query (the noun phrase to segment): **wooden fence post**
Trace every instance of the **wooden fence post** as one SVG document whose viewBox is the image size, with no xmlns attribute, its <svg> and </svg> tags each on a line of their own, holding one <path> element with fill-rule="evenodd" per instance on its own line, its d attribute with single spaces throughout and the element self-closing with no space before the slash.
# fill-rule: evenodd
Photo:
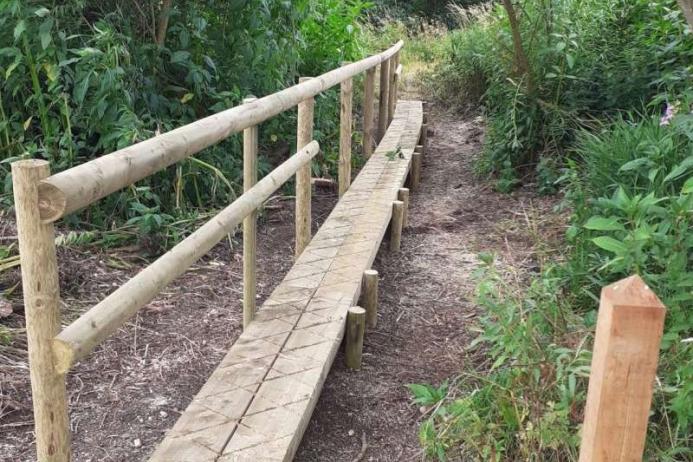
<svg viewBox="0 0 693 462">
<path fill-rule="evenodd" d="M 295 255 L 298 257 L 309 243 L 311 239 L 311 165 L 309 161 L 305 166 L 300 168 L 296 174 L 296 192 L 295 225 L 296 240 Z M 312 141 L 313 135 L 314 111 L 314 98 L 311 97 L 298 104 L 297 125 L 297 150 L 299 150 Z M 299 84 L 312 78 L 312 77 L 303 77 L 299 79 Z"/>
<path fill-rule="evenodd" d="M 398 200 L 403 203 L 403 214 L 402 225 L 404 229 L 408 226 L 409 204 L 409 188 L 400 188 L 398 191 Z"/>
<path fill-rule="evenodd" d="M 40 218 L 38 196 L 38 181 L 49 176 L 49 163 L 42 160 L 26 160 L 12 163 L 12 173 L 21 266 L 30 372 L 34 415 L 35 434 L 38 460 L 42 462 L 66 462 L 70 460 L 70 435 L 65 376 L 56 372 L 52 343 L 60 328 L 58 265 L 54 241 L 55 235 L 53 224 L 43 224 Z"/>
<path fill-rule="evenodd" d="M 361 368 L 363 345 L 365 330 L 366 311 L 360 307 L 352 307 L 348 309 L 345 337 L 345 363 L 348 368 L 357 370 Z"/>
<path fill-rule="evenodd" d="M 412 155 L 411 160 L 410 182 L 411 190 L 416 191 L 419 189 L 422 166 L 422 148 L 419 144 L 415 149 L 415 151 Z"/>
<path fill-rule="evenodd" d="M 370 158 L 373 152 L 375 144 L 374 133 L 374 102 L 375 80 L 375 67 L 367 69 L 364 86 L 364 98 L 363 121 L 363 154 L 366 159 Z"/>
<path fill-rule="evenodd" d="M 254 316 L 256 309 L 256 236 L 257 210 L 255 210 L 243 220 L 243 329 L 247 328 Z M 243 181 L 244 193 L 257 183 L 258 126 L 253 126 L 243 130 Z M 249 103 L 258 99 L 253 96 L 243 99 L 244 104 Z"/>
<path fill-rule="evenodd" d="M 420 144 L 422 148 L 421 153 L 424 154 L 427 152 L 427 139 L 428 127 L 427 123 L 423 123 L 421 129 L 419 144 Z"/>
<path fill-rule="evenodd" d="M 400 250 L 403 219 L 403 202 L 398 200 L 392 202 L 392 217 L 390 227 L 390 251 L 396 252 Z"/>
<path fill-rule="evenodd" d="M 397 53 L 390 59 L 389 68 L 389 82 L 388 105 L 388 126 L 393 119 L 395 110 L 396 102 L 396 72 L 398 65 L 398 59 L 399 53 Z"/>
<path fill-rule="evenodd" d="M 380 85 L 379 104 L 378 127 L 378 141 L 381 141 L 387 129 L 388 123 L 389 85 L 389 69 L 390 59 L 383 61 L 380 66 Z"/>
<path fill-rule="evenodd" d="M 342 197 L 349 187 L 351 180 L 351 162 L 352 122 L 353 78 L 348 78 L 341 83 L 340 88 L 340 136 L 339 159 L 338 169 L 339 197 Z"/>
<path fill-rule="evenodd" d="M 643 455 L 649 414 L 665 316 L 665 307 L 658 298 L 645 284 L 639 276 L 631 276 L 602 289 L 595 337 L 580 451 L 579 462 L 630 462 L 641 461 Z"/>
<path fill-rule="evenodd" d="M 362 285 L 363 283 L 362 298 L 362 302 L 366 312 L 366 322 L 369 328 L 375 328 L 377 324 L 378 283 L 378 271 L 370 269 L 365 271 L 364 270 Z"/>
</svg>

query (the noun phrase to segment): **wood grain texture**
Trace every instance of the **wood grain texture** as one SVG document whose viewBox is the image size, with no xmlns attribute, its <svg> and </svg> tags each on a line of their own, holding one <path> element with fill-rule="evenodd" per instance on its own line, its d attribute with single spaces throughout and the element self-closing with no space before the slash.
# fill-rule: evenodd
<svg viewBox="0 0 693 462">
<path fill-rule="evenodd" d="M 389 106 L 389 84 L 390 80 L 389 75 L 389 68 L 390 60 L 384 60 L 380 66 L 380 77 L 379 100 L 378 131 L 378 141 L 382 140 L 386 131 L 388 126 L 389 116 L 388 112 Z"/>
<path fill-rule="evenodd" d="M 257 209 L 243 219 L 243 329 L 247 327 L 253 319 L 256 308 L 256 267 Z M 243 182 L 244 192 L 249 191 L 257 182 L 258 127 L 254 126 L 245 129 L 243 133 Z M 244 98 L 244 104 L 254 101 L 255 97 Z"/>
<path fill-rule="evenodd" d="M 422 118 L 421 103 L 404 101 L 399 104 L 394 119 L 383 140 L 283 280 L 258 310 L 253 322 L 241 335 L 157 449 L 151 460 L 156 462 L 269 460 L 288 461 L 292 460 L 320 395 L 323 384 L 344 336 L 348 309 L 356 304 L 361 291 L 363 273 L 372 266 L 392 216 L 392 204 L 408 173 L 412 153 L 418 140 Z M 403 157 L 390 161 L 385 154 L 401 146 Z"/>
<path fill-rule="evenodd" d="M 403 203 L 403 212 L 402 227 L 405 228 L 408 226 L 409 218 L 409 194 L 410 192 L 408 188 L 400 188 L 398 192 L 398 200 Z"/>
<path fill-rule="evenodd" d="M 62 331 L 54 340 L 53 347 L 58 370 L 64 373 L 77 361 L 93 350 L 93 348 L 121 326 L 141 308 L 148 303 L 169 283 L 184 272 L 223 238 L 249 214 L 257 208 L 301 167 L 311 160 L 319 151 L 318 143 L 313 141 L 266 176 L 247 192 L 197 230 L 73 322 Z"/>
<path fill-rule="evenodd" d="M 374 329 L 377 325 L 378 288 L 378 271 L 370 269 L 365 271 L 364 270 L 362 288 L 361 303 L 366 311 L 366 323 L 369 329 Z"/>
<path fill-rule="evenodd" d="M 312 232 L 311 215 L 312 188 L 311 183 L 311 165 L 308 163 L 297 170 L 296 177 L 295 222 L 295 255 L 297 256 L 301 254 L 310 241 Z M 313 140 L 314 114 L 314 98 L 311 97 L 299 103 L 297 111 L 297 150 L 301 149 Z M 303 77 L 298 81 L 302 83 L 310 80 L 310 77 Z"/>
<path fill-rule="evenodd" d="M 392 218 L 390 226 L 390 251 L 396 252 L 400 250 L 404 208 L 402 201 L 397 200 L 392 202 Z"/>
<path fill-rule="evenodd" d="M 358 370 L 361 368 L 366 319 L 366 310 L 360 307 L 356 306 L 348 309 L 345 339 L 345 362 L 347 367 L 351 369 Z"/>
<path fill-rule="evenodd" d="M 351 167 L 352 145 L 352 118 L 353 84 L 352 79 L 346 79 L 341 83 L 340 102 L 340 133 L 339 156 L 338 171 L 339 197 L 342 197 L 349 187 L 351 183 Z"/>
<path fill-rule="evenodd" d="M 65 376 L 56 372 L 51 344 L 60 327 L 58 268 L 54 241 L 55 235 L 53 224 L 41 224 L 38 202 L 38 182 L 49 175 L 49 163 L 42 160 L 25 160 L 12 163 L 12 175 L 22 276 L 22 280 L 32 394 L 37 455 L 39 461 L 56 462 L 70 461 L 70 433 L 65 381 Z"/>
<path fill-rule="evenodd" d="M 602 291 L 598 316 L 580 452 L 580 462 L 641 462 L 644 450 L 646 434 L 665 315 L 665 307 L 639 276 L 632 276 L 605 287 Z"/>
<path fill-rule="evenodd" d="M 365 158 L 368 159 L 372 155 L 375 145 L 374 120 L 374 105 L 375 81 L 376 69 L 371 67 L 366 73 L 364 84 L 363 130 L 363 153 Z"/>
</svg>

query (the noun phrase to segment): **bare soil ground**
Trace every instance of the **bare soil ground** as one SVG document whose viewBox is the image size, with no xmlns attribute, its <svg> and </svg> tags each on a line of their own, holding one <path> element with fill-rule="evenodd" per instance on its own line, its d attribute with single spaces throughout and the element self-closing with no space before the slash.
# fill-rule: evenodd
<svg viewBox="0 0 693 462">
<path fill-rule="evenodd" d="M 480 119 L 456 117 L 434 112 L 430 117 L 434 133 L 425 158 L 421 190 L 411 194 L 410 225 L 404 234 L 401 253 L 380 252 L 375 267 L 381 274 L 379 319 L 377 329 L 367 332 L 362 371 L 347 371 L 338 355 L 295 460 L 300 461 L 401 461 L 422 459 L 417 434 L 421 411 L 411 403 L 406 383 L 437 382 L 456 375 L 466 361 L 481 361 L 465 352 L 473 336 L 476 308 L 473 302 L 474 272 L 479 251 L 495 251 L 510 265 L 530 270 L 536 266 L 533 244 L 542 227 L 534 224 L 551 215 L 552 200 L 538 198 L 526 190 L 503 196 L 473 176 L 473 160 L 480 150 L 484 130 Z M 75 461 L 145 461 L 240 333 L 241 315 L 241 245 L 221 243 L 202 261 L 70 373 L 68 383 Z M 135 249 L 109 252 L 81 248 L 60 250 L 61 284 L 67 318 L 74 318 L 144 266 Z M 0 348 L 0 461 L 35 461 L 29 382 L 20 334 L 10 344 Z M 292 264 L 293 214 L 290 201 L 283 208 L 270 210 L 259 230 L 259 302 L 268 295 Z M 334 194 L 323 193 L 314 197 L 314 224 L 322 223 L 336 201 Z M 17 269 L 0 273 L 0 285 L 11 287 L 20 279 Z M 0 237 L 11 237 L 15 230 L 6 215 L 0 225 Z M 24 321 L 19 311 L 0 322 L 18 329 Z"/>
</svg>

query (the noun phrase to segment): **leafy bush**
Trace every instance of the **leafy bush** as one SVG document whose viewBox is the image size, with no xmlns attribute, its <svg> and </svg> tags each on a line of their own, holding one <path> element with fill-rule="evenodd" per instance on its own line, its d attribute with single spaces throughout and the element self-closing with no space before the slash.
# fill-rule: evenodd
<svg viewBox="0 0 693 462">
<path fill-rule="evenodd" d="M 684 336 L 689 336 L 693 320 L 693 199 L 693 114 L 684 112 L 670 119 L 646 118 L 638 123 L 627 117 L 604 126 L 597 133 L 581 132 L 577 138 L 578 158 L 572 161 L 564 175 L 567 202 L 573 209 L 565 263 L 548 265 L 525 289 L 508 283 L 493 267 L 493 257 L 481 256 L 485 264 L 480 273 L 477 302 L 486 310 L 481 320 L 483 332 L 475 342 L 490 356 L 491 366 L 482 366 L 473 371 L 463 371 L 452 392 L 428 403 L 435 410 L 421 426 L 420 437 L 426 452 L 444 461 L 449 454 L 491 460 L 577 461 L 579 434 L 589 372 L 590 352 L 599 291 L 603 286 L 634 273 L 640 274 L 668 308 L 648 435 L 646 460 L 670 461 L 691 459 L 690 435 L 693 416 L 693 348 Z M 412 388 L 416 400 L 421 398 L 420 388 Z"/>
<path fill-rule="evenodd" d="M 499 6 L 489 15 L 451 35 L 447 58 L 435 74 L 434 86 L 441 99 L 456 94 L 461 104 L 476 105 L 480 99 L 489 113 L 489 124 L 484 159 L 480 166 L 480 172 L 514 176 L 536 165 L 542 157 L 561 157 L 574 142 L 577 131 L 590 125 L 595 118 L 613 115 L 622 110 L 642 109 L 649 104 L 657 112 L 663 102 L 679 95 L 689 87 L 693 72 L 693 39 L 675 0 L 666 0 L 661 2 L 609 0 L 550 2 L 526 0 L 518 10 L 522 43 L 529 61 L 528 74 L 518 73 L 508 18 L 504 9 Z"/>
<path fill-rule="evenodd" d="M 0 41 L 6 46 L 0 50 L 0 74 L 4 79 L 0 94 L 0 175 L 5 185 L 0 201 L 6 206 L 10 201 L 9 162 L 20 158 L 37 157 L 48 159 L 54 173 L 172 129 L 240 103 L 245 94 L 265 95 L 295 83 L 299 75 L 318 75 L 339 65 L 342 61 L 359 59 L 363 53 L 358 43 L 358 18 L 367 5 L 361 2 L 253 0 L 210 2 L 198 0 L 174 2 L 163 46 L 154 42 L 150 14 L 161 6 L 159 1 L 112 0 L 108 2 L 81 0 L 52 4 L 40 1 L 3 0 L 0 4 Z M 227 204 L 239 192 L 242 164 L 240 138 L 236 135 L 202 153 L 110 197 L 70 219 L 74 224 L 84 223 L 103 228 L 128 221 L 140 224 L 140 230 L 154 232 L 171 216 L 187 216 L 188 212 Z M 293 145 L 295 134 L 294 114 L 288 112 L 261 125 L 261 144 L 278 151 L 281 144 Z M 333 94 L 325 105 L 318 101 L 316 135 L 327 149 L 337 141 L 332 135 L 338 119 Z M 261 174 L 270 168 L 268 158 L 260 160 Z"/>
</svg>

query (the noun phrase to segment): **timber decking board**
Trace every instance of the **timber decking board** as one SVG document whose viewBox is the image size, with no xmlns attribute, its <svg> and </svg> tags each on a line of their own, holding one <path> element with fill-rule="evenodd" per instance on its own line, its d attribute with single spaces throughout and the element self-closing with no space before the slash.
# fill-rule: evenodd
<svg viewBox="0 0 693 462">
<path fill-rule="evenodd" d="M 390 221 L 393 203 L 408 174 L 412 154 L 418 142 L 423 119 L 422 104 L 418 101 L 399 101 L 394 118 L 379 146 L 284 279 L 258 311 L 253 321 L 234 344 L 151 457 L 150 462 L 193 462 L 288 461 L 292 459 L 299 444 L 343 336 L 347 310 L 358 300 L 363 272 L 371 267 Z M 390 159 L 386 154 L 399 146 L 403 156 Z"/>
</svg>

